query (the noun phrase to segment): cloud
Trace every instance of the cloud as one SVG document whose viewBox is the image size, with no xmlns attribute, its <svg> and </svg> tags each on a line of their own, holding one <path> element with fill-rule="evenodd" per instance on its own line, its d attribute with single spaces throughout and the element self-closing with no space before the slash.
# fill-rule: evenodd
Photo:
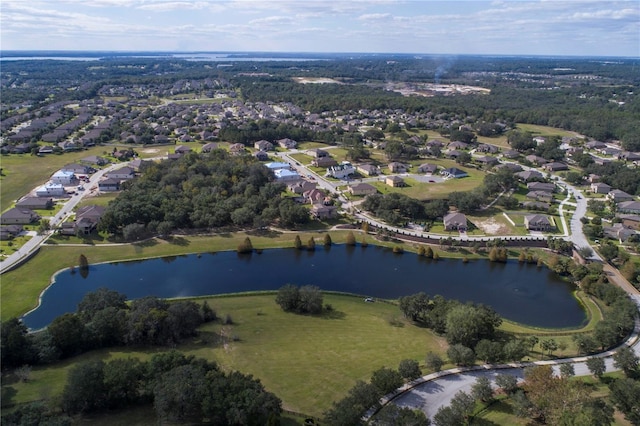
<svg viewBox="0 0 640 426">
<path fill-rule="evenodd" d="M 166 12 L 178 10 L 200 10 L 208 8 L 216 5 L 209 2 L 199 1 L 195 2 L 191 1 L 171 1 L 167 2 L 163 1 L 162 2 L 158 2 L 143 4 L 136 6 L 136 9 L 153 11 L 160 12 Z"/>
<path fill-rule="evenodd" d="M 249 25 L 289 25 L 295 23 L 294 19 L 289 16 L 271 16 L 263 18 L 255 19 L 248 22 Z"/>
<path fill-rule="evenodd" d="M 390 18 L 392 15 L 389 13 L 373 13 L 371 14 L 367 14 L 361 15 L 356 19 L 359 20 L 363 21 L 380 20 L 384 20 Z"/>
</svg>

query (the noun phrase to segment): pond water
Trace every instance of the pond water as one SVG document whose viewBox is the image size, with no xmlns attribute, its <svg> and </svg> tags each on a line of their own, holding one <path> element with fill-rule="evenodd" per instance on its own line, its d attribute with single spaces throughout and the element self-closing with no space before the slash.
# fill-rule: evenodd
<svg viewBox="0 0 640 426">
<path fill-rule="evenodd" d="M 25 324 L 32 329 L 44 328 L 57 316 L 67 312 L 73 312 L 84 295 L 101 287 L 106 287 L 124 294 L 130 299 L 153 295 L 164 298 L 197 296 L 261 290 L 275 290 L 288 283 L 299 285 L 316 285 L 323 290 L 340 291 L 381 298 L 393 299 L 422 291 L 432 296 L 437 294 L 464 302 L 471 301 L 489 305 L 505 318 L 529 325 L 543 327 L 578 327 L 586 321 L 586 315 L 580 304 L 572 295 L 573 285 L 564 281 L 548 269 L 519 263 L 514 260 L 503 264 L 480 260 L 464 263 L 460 260 L 446 259 L 434 261 L 420 257 L 412 253 L 395 254 L 389 249 L 377 246 L 353 247 L 335 245 L 329 248 L 318 248 L 315 252 L 299 251 L 292 249 L 270 249 L 258 254 L 240 255 L 234 252 L 209 253 L 139 261 L 91 265 L 86 276 L 66 270 L 60 272 L 42 297 L 41 305 L 23 318 Z"/>
</svg>

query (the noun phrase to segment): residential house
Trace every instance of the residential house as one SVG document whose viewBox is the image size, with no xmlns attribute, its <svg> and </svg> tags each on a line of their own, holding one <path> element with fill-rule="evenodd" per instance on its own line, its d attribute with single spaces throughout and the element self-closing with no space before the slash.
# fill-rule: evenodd
<svg viewBox="0 0 640 426">
<path fill-rule="evenodd" d="M 12 225 L 0 226 L 0 240 L 3 241 L 11 240 L 22 233 L 23 229 L 22 225 L 16 225 Z"/>
<path fill-rule="evenodd" d="M 539 166 L 547 163 L 548 161 L 544 158 L 531 154 L 532 155 L 528 155 L 524 158 L 528 161 Z"/>
<path fill-rule="evenodd" d="M 385 179 L 385 183 L 389 186 L 394 187 L 403 187 L 406 185 L 403 178 L 402 178 L 398 176 L 390 176 Z"/>
<path fill-rule="evenodd" d="M 590 186 L 591 190 L 593 193 L 602 194 L 608 194 L 611 190 L 611 186 L 605 183 L 597 182 L 596 183 L 592 183 Z"/>
<path fill-rule="evenodd" d="M 546 211 L 550 208 L 550 204 L 540 201 L 526 201 L 522 203 L 521 203 L 523 207 L 528 209 L 535 210 L 542 210 Z"/>
<path fill-rule="evenodd" d="M 282 182 L 287 182 L 296 181 L 301 179 L 301 177 L 297 172 L 287 169 L 282 168 L 284 169 L 278 169 L 274 171 L 274 174 L 277 181 Z"/>
<path fill-rule="evenodd" d="M 526 171 L 519 172 L 515 174 L 518 179 L 525 182 L 533 181 L 543 179 L 543 175 L 539 172 L 535 170 L 524 170 Z"/>
<path fill-rule="evenodd" d="M 516 173 L 523 171 L 522 167 L 520 165 L 513 163 L 502 163 L 495 167 L 498 169 L 506 169 L 510 171 L 515 174 Z"/>
<path fill-rule="evenodd" d="M 591 149 L 601 149 L 606 147 L 606 144 L 602 142 L 598 141 L 590 141 L 585 144 L 585 146 L 586 148 Z"/>
<path fill-rule="evenodd" d="M 552 227 L 551 223 L 549 219 L 546 215 L 533 214 L 531 215 L 526 215 L 524 219 L 524 224 L 527 229 L 531 231 L 549 231 Z"/>
<path fill-rule="evenodd" d="M 466 216 L 462 213 L 456 212 L 451 212 L 444 216 L 443 221 L 445 230 L 450 231 L 457 230 L 463 232 L 467 231 L 467 220 Z"/>
<path fill-rule="evenodd" d="M 263 151 L 258 151 L 254 153 L 253 156 L 260 161 L 267 161 L 269 160 L 269 156 L 267 152 Z"/>
<path fill-rule="evenodd" d="M 363 175 L 366 176 L 377 176 L 379 173 L 379 169 L 378 167 L 371 164 L 362 164 L 357 166 L 357 171 Z"/>
<path fill-rule="evenodd" d="M 317 159 L 320 158 L 328 157 L 330 155 L 329 154 L 326 150 L 318 149 L 311 149 L 307 151 L 307 154 Z"/>
<path fill-rule="evenodd" d="M 348 190 L 351 194 L 355 196 L 366 196 L 376 194 L 378 190 L 374 186 L 367 183 L 357 183 L 359 184 L 350 185 Z"/>
<path fill-rule="evenodd" d="M 625 226 L 632 229 L 636 230 L 640 230 L 640 215 L 636 214 L 617 214 L 617 217 L 622 221 L 621 223 Z"/>
<path fill-rule="evenodd" d="M 345 161 L 335 166 L 332 166 L 327 169 L 327 175 L 333 177 L 337 179 L 343 179 L 355 173 L 355 167 L 349 162 Z"/>
<path fill-rule="evenodd" d="M 314 204 L 311 209 L 310 212 L 315 218 L 320 219 L 331 219 L 337 217 L 337 210 L 338 210 L 336 206 L 330 206 L 322 204 Z"/>
<path fill-rule="evenodd" d="M 105 208 L 101 206 L 95 205 L 88 205 L 81 208 L 76 212 L 75 227 L 75 233 L 80 232 L 84 234 L 90 234 L 94 230 L 95 230 L 103 214 L 104 214 Z"/>
<path fill-rule="evenodd" d="M 464 150 L 468 148 L 469 144 L 459 141 L 453 141 L 448 144 L 447 147 L 448 150 Z"/>
<path fill-rule="evenodd" d="M 77 175 L 88 175 L 96 172 L 96 169 L 87 165 L 83 165 L 74 163 L 70 164 L 68 164 L 62 167 L 60 171 L 67 171 L 72 172 Z"/>
<path fill-rule="evenodd" d="M 102 157 L 93 155 L 84 158 L 79 161 L 83 163 L 91 165 L 102 166 L 108 164 L 109 162 L 108 160 Z"/>
<path fill-rule="evenodd" d="M 466 177 L 469 175 L 467 173 L 457 168 L 453 167 L 452 168 L 448 168 L 443 170 L 441 173 L 446 179 L 455 178 L 461 178 Z"/>
<path fill-rule="evenodd" d="M 309 190 L 304 192 L 303 195 L 305 201 L 310 203 L 311 204 L 322 203 L 326 196 L 325 192 L 317 188 L 313 188 Z"/>
<path fill-rule="evenodd" d="M 627 241 L 631 236 L 636 234 L 636 230 L 628 228 L 621 223 L 616 223 L 611 226 L 604 226 L 603 231 L 605 236 L 613 239 L 617 239 L 621 243 Z"/>
<path fill-rule="evenodd" d="M 291 169 L 291 167 L 289 163 L 283 162 L 270 162 L 264 164 L 267 168 L 273 171 L 274 171 L 282 169 L 287 169 L 287 170 Z"/>
<path fill-rule="evenodd" d="M 66 195 L 66 192 L 64 186 L 60 184 L 52 183 L 49 182 L 44 185 L 36 189 L 36 195 L 39 197 L 58 197 Z"/>
<path fill-rule="evenodd" d="M 38 154 L 42 155 L 46 154 L 50 154 L 53 153 L 53 147 L 49 145 L 43 145 L 45 146 L 41 146 L 38 151 Z"/>
<path fill-rule="evenodd" d="M 234 143 L 229 146 L 229 152 L 233 155 L 239 155 L 245 152 L 245 145 L 244 145 L 240 143 Z"/>
<path fill-rule="evenodd" d="M 479 144 L 476 150 L 477 152 L 494 154 L 499 152 L 499 148 L 494 145 L 486 144 L 482 143 L 484 144 Z"/>
<path fill-rule="evenodd" d="M 16 203 L 16 207 L 20 208 L 45 210 L 52 209 L 54 205 L 52 198 L 36 197 L 25 197 Z"/>
<path fill-rule="evenodd" d="M 623 152 L 619 149 L 610 147 L 605 147 L 598 150 L 602 155 L 605 155 L 617 157 Z"/>
<path fill-rule="evenodd" d="M 183 155 L 192 151 L 191 148 L 183 145 L 179 145 L 174 149 L 174 153 Z"/>
<path fill-rule="evenodd" d="M 287 184 L 288 190 L 296 194 L 300 194 L 301 195 L 308 191 L 317 187 L 317 184 L 315 183 L 304 180 L 298 181 Z"/>
<path fill-rule="evenodd" d="M 623 213 L 640 214 L 640 202 L 636 201 L 624 201 L 617 204 L 617 211 L 621 213 Z"/>
<path fill-rule="evenodd" d="M 51 182 L 59 184 L 68 186 L 76 183 L 77 179 L 74 173 L 70 171 L 59 170 L 54 173 L 51 177 Z"/>
<path fill-rule="evenodd" d="M 5 225 L 10 225 L 14 224 L 23 225 L 32 223 L 38 221 L 41 217 L 31 209 L 14 207 L 6 211 L 0 215 L 0 224 Z"/>
<path fill-rule="evenodd" d="M 553 196 L 550 192 L 544 191 L 529 191 L 526 195 L 527 198 L 533 199 L 539 201 L 550 202 L 553 200 Z"/>
<path fill-rule="evenodd" d="M 458 150 L 453 150 L 449 151 L 448 150 L 445 154 L 444 152 L 445 157 L 449 158 L 450 159 L 457 159 L 461 154 L 462 156 L 462 152 Z"/>
<path fill-rule="evenodd" d="M 102 180 L 98 183 L 98 187 L 99 191 L 103 192 L 118 191 L 120 190 L 120 180 L 118 179 L 111 178 L 107 178 Z"/>
<path fill-rule="evenodd" d="M 330 167 L 335 166 L 338 164 L 336 160 L 330 157 L 326 156 L 327 157 L 322 157 L 314 158 L 311 163 L 314 167 L 321 167 L 326 168 Z"/>
<path fill-rule="evenodd" d="M 490 156 L 482 156 L 478 157 L 474 157 L 473 160 L 483 165 L 487 166 L 491 166 L 495 165 L 499 162 L 497 158 Z"/>
<path fill-rule="evenodd" d="M 105 177 L 114 179 L 123 180 L 127 180 L 131 179 L 135 177 L 135 170 L 132 168 L 127 166 L 112 171 L 106 174 L 105 173 Z"/>
<path fill-rule="evenodd" d="M 435 164 L 424 163 L 426 164 L 421 164 L 417 169 L 417 173 L 433 174 L 437 172 L 438 166 Z"/>
<path fill-rule="evenodd" d="M 274 144 L 266 140 L 261 140 L 254 143 L 254 148 L 261 151 L 270 151 L 274 149 Z"/>
<path fill-rule="evenodd" d="M 551 162 L 553 163 L 548 163 L 544 165 L 543 164 L 543 168 L 550 172 L 555 172 L 559 171 L 568 170 L 568 165 L 564 163 L 558 162 Z"/>
<path fill-rule="evenodd" d="M 510 150 L 504 151 L 502 154 L 503 157 L 509 159 L 515 159 L 519 157 L 520 155 L 520 154 L 517 150 L 511 149 Z"/>
<path fill-rule="evenodd" d="M 640 159 L 640 153 L 626 151 L 619 154 L 618 157 L 619 160 L 628 161 L 639 161 Z"/>
<path fill-rule="evenodd" d="M 218 144 L 213 142 L 210 142 L 202 146 L 201 151 L 203 153 L 208 153 L 216 149 L 218 149 Z"/>
<path fill-rule="evenodd" d="M 631 201 L 635 198 L 633 196 L 621 190 L 617 189 L 613 189 L 608 193 L 606 198 L 615 202 L 616 203 L 618 203 L 626 201 Z"/>
<path fill-rule="evenodd" d="M 402 163 L 396 162 L 392 162 L 388 164 L 388 168 L 391 173 L 406 173 L 408 169 L 406 165 Z"/>
<path fill-rule="evenodd" d="M 589 182 L 592 183 L 596 183 L 601 181 L 601 176 L 596 174 L 589 174 L 588 179 Z"/>
<path fill-rule="evenodd" d="M 530 182 L 528 183 L 527 184 L 527 188 L 531 191 L 555 192 L 556 188 L 555 184 L 551 183 L 539 182 Z"/>
<path fill-rule="evenodd" d="M 296 141 L 289 138 L 285 138 L 276 141 L 278 145 L 279 146 L 286 149 L 292 149 L 296 147 L 297 146 L 297 142 Z"/>
</svg>

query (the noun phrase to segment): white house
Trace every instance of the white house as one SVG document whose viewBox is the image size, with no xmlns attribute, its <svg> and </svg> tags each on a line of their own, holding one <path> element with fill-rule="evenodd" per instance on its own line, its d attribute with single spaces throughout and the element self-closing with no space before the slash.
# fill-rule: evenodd
<svg viewBox="0 0 640 426">
<path fill-rule="evenodd" d="M 291 168 L 289 164 L 290 163 L 282 162 L 270 162 L 265 164 L 265 167 L 275 172 L 277 170 L 283 169 L 288 170 Z"/>
<path fill-rule="evenodd" d="M 333 177 L 337 179 L 343 179 L 355 173 L 355 167 L 349 162 L 345 161 L 335 166 L 329 167 L 327 170 L 327 175 Z"/>
<path fill-rule="evenodd" d="M 62 184 L 49 182 L 36 190 L 36 195 L 39 197 L 51 197 L 62 196 L 66 195 L 64 186 Z"/>
<path fill-rule="evenodd" d="M 126 180 L 131 179 L 135 177 L 135 170 L 130 167 L 124 167 L 117 169 L 106 174 L 105 177 L 113 179 Z"/>
<path fill-rule="evenodd" d="M 53 174 L 51 178 L 51 182 L 54 183 L 64 185 L 72 185 L 76 181 L 76 177 L 73 171 L 59 170 Z"/>
<path fill-rule="evenodd" d="M 296 181 L 301 179 L 301 177 L 297 172 L 286 169 L 278 169 L 274 171 L 274 174 L 277 181 L 283 182 L 287 182 Z"/>
</svg>

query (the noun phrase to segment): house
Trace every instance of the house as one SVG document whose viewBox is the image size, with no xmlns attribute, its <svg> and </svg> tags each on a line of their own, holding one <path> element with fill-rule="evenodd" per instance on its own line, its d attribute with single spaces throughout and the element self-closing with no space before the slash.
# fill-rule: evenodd
<svg viewBox="0 0 640 426">
<path fill-rule="evenodd" d="M 539 166 L 547 163 L 547 160 L 543 158 L 532 154 L 533 155 L 528 155 L 524 158 L 528 161 Z"/>
<path fill-rule="evenodd" d="M 310 211 L 311 215 L 318 219 L 331 219 L 337 217 L 337 206 L 329 206 L 322 204 L 314 204 Z"/>
<path fill-rule="evenodd" d="M 593 193 L 602 194 L 608 194 L 611 190 L 611 186 L 605 183 L 597 182 L 596 183 L 592 183 L 590 186 L 591 190 Z"/>
<path fill-rule="evenodd" d="M 520 154 L 517 150 L 511 149 L 510 150 L 504 151 L 502 154 L 503 157 L 509 159 L 515 159 L 519 157 L 520 155 Z"/>
<path fill-rule="evenodd" d="M 623 191 L 617 189 L 613 189 L 615 190 L 612 190 L 608 193 L 606 198 L 615 202 L 616 203 L 618 203 L 626 201 L 631 201 L 635 198 L 633 196 Z"/>
<path fill-rule="evenodd" d="M 269 162 L 271 163 L 266 163 L 265 166 L 266 167 L 271 170 L 274 171 L 282 169 L 287 169 L 287 170 L 291 169 L 291 167 L 289 163 L 281 162 Z"/>
<path fill-rule="evenodd" d="M 179 145 L 181 146 L 177 146 L 174 150 L 174 153 L 183 155 L 192 151 L 191 148 L 183 145 Z"/>
<path fill-rule="evenodd" d="M 621 213 L 625 213 L 638 214 L 640 213 L 640 202 L 636 201 L 624 201 L 617 204 L 617 211 Z"/>
<path fill-rule="evenodd" d="M 535 210 L 547 210 L 550 208 L 550 204 L 548 203 L 543 202 L 539 201 L 526 201 L 522 203 L 522 206 L 528 209 Z"/>
<path fill-rule="evenodd" d="M 621 152 L 618 156 L 619 161 L 620 160 L 627 161 L 636 161 L 640 160 L 640 153 L 634 152 L 624 151 L 626 152 Z"/>
<path fill-rule="evenodd" d="M 404 181 L 405 180 L 398 176 L 390 176 L 385 179 L 385 183 L 389 186 L 394 187 L 403 187 L 406 185 Z"/>
<path fill-rule="evenodd" d="M 550 172 L 555 172 L 559 171 L 568 170 L 568 165 L 564 163 L 558 162 L 551 162 L 553 163 L 548 163 L 544 165 L 543 164 L 543 168 Z"/>
<path fill-rule="evenodd" d="M 208 153 L 216 149 L 218 149 L 218 144 L 213 142 L 210 142 L 202 146 L 201 152 L 206 153 Z"/>
<path fill-rule="evenodd" d="M 528 170 L 520 172 L 519 172 L 514 175 L 521 181 L 527 182 L 535 180 L 539 180 L 543 178 L 543 176 L 540 172 L 533 170 Z"/>
<path fill-rule="evenodd" d="M 0 226 L 0 240 L 5 241 L 10 240 L 22 233 L 23 229 L 22 225 L 8 225 L 4 226 Z"/>
<path fill-rule="evenodd" d="M 45 146 L 41 146 L 38 151 L 38 154 L 42 155 L 46 154 L 50 154 L 53 153 L 53 147 L 49 145 L 43 145 Z"/>
<path fill-rule="evenodd" d="M 531 191 L 537 191 L 550 192 L 555 192 L 556 187 L 555 184 L 551 183 L 539 182 L 530 182 L 528 183 L 527 184 L 527 188 Z"/>
<path fill-rule="evenodd" d="M 34 209 L 38 209 L 43 210 L 52 209 L 54 205 L 52 198 L 36 197 L 26 197 L 16 203 L 16 207 L 21 208 Z"/>
<path fill-rule="evenodd" d="M 397 162 L 392 162 L 388 164 L 389 171 L 392 173 L 406 173 L 407 171 L 407 166 L 404 164 Z"/>
<path fill-rule="evenodd" d="M 437 172 L 438 166 L 435 164 L 424 163 L 426 164 L 421 164 L 417 169 L 417 173 L 433 174 Z"/>
<path fill-rule="evenodd" d="M 245 145 L 244 145 L 240 143 L 235 143 L 229 146 L 229 152 L 233 155 L 239 155 L 243 153 L 244 153 L 245 149 Z"/>
<path fill-rule="evenodd" d="M 288 184 L 287 186 L 289 191 L 290 191 L 296 194 L 303 194 L 308 191 L 317 187 L 317 184 L 315 183 L 304 180 L 300 180 L 302 181 L 293 182 Z"/>
<path fill-rule="evenodd" d="M 586 148 L 591 149 L 601 149 L 606 147 L 606 144 L 602 142 L 598 141 L 590 141 L 585 144 L 585 146 Z"/>
<path fill-rule="evenodd" d="M 96 169 L 87 165 L 83 165 L 74 163 L 70 164 L 68 164 L 64 166 L 59 170 L 64 171 L 72 172 L 77 175 L 79 174 L 84 175 L 95 173 Z"/>
<path fill-rule="evenodd" d="M 451 151 L 452 150 L 464 150 L 468 148 L 469 144 L 459 141 L 452 141 L 454 142 L 450 142 L 447 146 L 447 149 Z"/>
<path fill-rule="evenodd" d="M 58 197 L 66 195 L 66 192 L 64 186 L 60 184 L 50 183 L 50 182 L 36 189 L 36 195 L 39 197 Z"/>
<path fill-rule="evenodd" d="M 640 215 L 636 214 L 618 214 L 617 217 L 621 220 L 623 225 L 627 227 L 635 230 L 639 230 L 640 228 Z"/>
<path fill-rule="evenodd" d="M 355 173 L 355 167 L 349 162 L 345 161 L 335 166 L 332 166 L 327 169 L 327 175 L 333 177 L 337 179 L 343 179 Z"/>
<path fill-rule="evenodd" d="M 104 207 L 96 205 L 88 205 L 79 209 L 76 213 L 75 226 L 75 230 L 74 234 L 78 232 L 81 232 L 85 234 L 89 234 L 96 229 L 97 225 L 105 211 Z"/>
<path fill-rule="evenodd" d="M 527 198 L 533 199 L 539 201 L 551 202 L 553 200 L 553 196 L 550 192 L 544 191 L 529 191 L 526 195 Z"/>
<path fill-rule="evenodd" d="M 111 178 L 107 178 L 103 180 L 102 180 L 98 183 L 98 187 L 99 191 L 105 192 L 112 191 L 118 191 L 120 188 L 120 180 L 118 179 Z"/>
<path fill-rule="evenodd" d="M 483 165 L 489 166 L 493 166 L 499 162 L 497 158 L 490 156 L 482 156 L 478 157 L 474 157 L 474 161 L 475 161 Z"/>
<path fill-rule="evenodd" d="M 17 224 L 22 225 L 29 224 L 35 222 L 40 219 L 40 216 L 31 209 L 14 207 L 8 210 L 0 215 L 0 224 L 4 225 L 8 225 Z"/>
<path fill-rule="evenodd" d="M 552 227 L 551 223 L 548 217 L 544 215 L 536 214 L 526 215 L 524 219 L 524 224 L 527 229 L 531 231 L 549 231 Z"/>
<path fill-rule="evenodd" d="M 296 147 L 298 143 L 294 140 L 288 138 L 284 138 L 276 141 L 278 145 L 279 146 L 286 149 L 292 149 Z"/>
<path fill-rule="evenodd" d="M 458 150 L 450 150 L 452 151 L 447 151 L 444 155 L 448 158 L 453 159 L 457 159 L 461 154 L 462 156 L 462 152 Z"/>
<path fill-rule="evenodd" d="M 502 163 L 495 168 L 500 169 L 506 169 L 510 171 L 515 174 L 516 173 L 523 171 L 522 167 L 520 165 L 513 163 Z"/>
<path fill-rule="evenodd" d="M 622 243 L 629 239 L 631 236 L 636 234 L 635 230 L 626 227 L 621 223 L 616 223 L 611 226 L 607 226 L 603 227 L 604 236 L 618 240 Z"/>
<path fill-rule="evenodd" d="M 449 231 L 456 230 L 463 232 L 467 231 L 467 220 L 466 216 L 462 213 L 456 212 L 451 212 L 444 216 L 443 221 L 445 230 Z"/>
<path fill-rule="evenodd" d="M 301 177 L 297 172 L 287 169 L 278 169 L 274 171 L 274 174 L 277 181 L 283 182 L 287 182 L 299 180 L 301 179 Z"/>
<path fill-rule="evenodd" d="M 330 167 L 335 166 L 338 164 L 336 160 L 332 158 L 327 156 L 328 157 L 322 157 L 314 158 L 311 163 L 314 167 L 321 167 L 326 168 Z"/>
<path fill-rule="evenodd" d="M 371 164 L 362 164 L 357 166 L 357 171 L 363 175 L 366 176 L 377 176 L 379 173 L 379 169 L 378 167 Z"/>
<path fill-rule="evenodd" d="M 455 178 L 461 178 L 466 177 L 469 175 L 467 173 L 457 168 L 453 167 L 452 168 L 448 168 L 443 170 L 441 173 L 446 179 Z"/>
<path fill-rule="evenodd" d="M 320 158 L 328 157 L 329 155 L 330 154 L 326 151 L 321 149 L 311 149 L 307 151 L 307 154 L 317 159 Z"/>
<path fill-rule="evenodd" d="M 618 157 L 617 156 L 622 153 L 622 151 L 616 148 L 609 147 L 605 147 L 598 150 L 602 155 L 606 155 Z"/>
<path fill-rule="evenodd" d="M 261 140 L 254 143 L 254 147 L 256 150 L 263 151 L 270 151 L 274 149 L 274 145 L 270 142 L 266 140 Z"/>
<path fill-rule="evenodd" d="M 75 172 L 60 170 L 53 174 L 51 178 L 51 182 L 63 185 L 71 185 L 76 183 L 77 179 L 74 173 Z"/>
<path fill-rule="evenodd" d="M 311 204 L 322 203 L 326 196 L 325 192 L 317 188 L 313 188 L 309 190 L 304 192 L 303 195 L 304 199 Z"/>
<path fill-rule="evenodd" d="M 93 155 L 94 156 L 89 156 L 84 158 L 79 161 L 83 163 L 91 165 L 102 166 L 106 164 L 108 164 L 109 161 L 105 158 Z"/>
<path fill-rule="evenodd" d="M 486 153 L 490 153 L 494 154 L 499 152 L 499 148 L 494 145 L 486 144 L 482 143 L 484 144 L 479 144 L 476 150 L 478 152 Z"/>
<path fill-rule="evenodd" d="M 375 194 L 377 193 L 377 189 L 374 186 L 367 183 L 360 183 L 348 186 L 348 191 L 355 196 L 365 196 Z"/>
<path fill-rule="evenodd" d="M 258 151 L 254 153 L 253 156 L 260 161 L 267 161 L 269 160 L 269 156 L 267 152 L 263 151 Z"/>
<path fill-rule="evenodd" d="M 131 179 L 135 177 L 135 172 L 133 168 L 126 166 L 128 167 L 123 167 L 112 171 L 106 174 L 105 173 L 105 177 L 114 179 L 123 180 L 127 180 Z"/>
</svg>

